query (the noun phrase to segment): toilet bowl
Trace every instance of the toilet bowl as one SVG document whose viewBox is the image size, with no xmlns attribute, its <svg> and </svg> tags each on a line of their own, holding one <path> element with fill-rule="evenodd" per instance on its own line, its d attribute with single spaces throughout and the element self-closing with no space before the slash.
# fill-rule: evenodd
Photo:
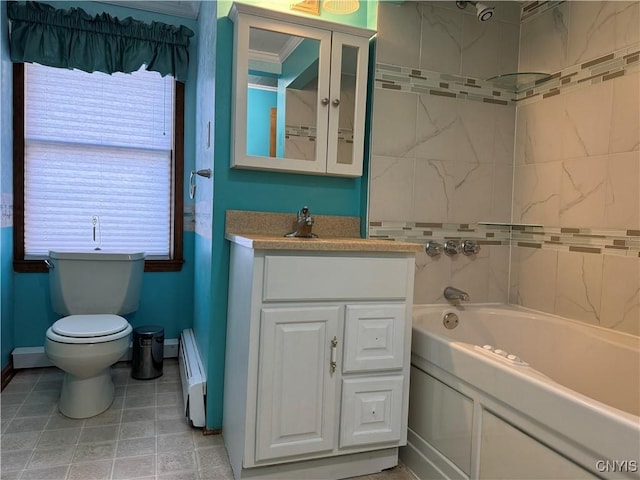
<svg viewBox="0 0 640 480">
<path fill-rule="evenodd" d="M 124 355 L 129 347 L 132 329 L 131 325 L 122 317 L 110 314 L 96 314 L 94 315 L 71 315 L 58 320 L 46 331 L 45 351 L 50 360 L 65 373 L 58 407 L 61 413 L 72 418 L 87 418 L 98 414 L 109 408 L 113 400 L 115 388 L 111 376 L 110 367 Z"/>
<path fill-rule="evenodd" d="M 68 252 L 51 252 L 48 259 L 50 291 L 53 310 L 63 316 L 45 332 L 45 353 L 53 364 L 65 372 L 58 408 L 62 414 L 72 418 L 86 418 L 97 415 L 107 409 L 113 401 L 115 389 L 111 376 L 111 366 L 123 357 L 130 345 L 132 327 L 122 315 L 137 311 L 144 266 L 144 253 Z"/>
</svg>

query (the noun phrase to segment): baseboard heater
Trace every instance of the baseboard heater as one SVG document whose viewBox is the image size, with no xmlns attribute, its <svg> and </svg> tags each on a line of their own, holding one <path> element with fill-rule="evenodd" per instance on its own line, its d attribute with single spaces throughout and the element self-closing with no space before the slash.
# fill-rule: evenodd
<svg viewBox="0 0 640 480">
<path fill-rule="evenodd" d="M 49 367 L 54 366 L 45 354 L 43 345 L 34 347 L 18 347 L 12 350 L 13 369 L 19 369 Z M 178 357 L 178 346 L 179 340 L 176 338 L 165 338 L 164 343 L 164 358 L 174 358 Z M 132 350 L 131 346 L 128 350 L 118 361 L 130 361 L 132 357 Z"/>
<path fill-rule="evenodd" d="M 192 329 L 186 329 L 181 332 L 179 343 L 179 352 L 178 357 L 185 410 L 185 414 L 194 427 L 205 427 L 205 421 L 206 376 L 199 354 L 194 334 Z"/>
</svg>

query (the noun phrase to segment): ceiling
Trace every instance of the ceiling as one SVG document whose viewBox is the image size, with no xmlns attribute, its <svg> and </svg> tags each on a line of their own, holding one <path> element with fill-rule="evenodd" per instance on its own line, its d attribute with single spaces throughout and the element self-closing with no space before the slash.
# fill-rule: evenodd
<svg viewBox="0 0 640 480">
<path fill-rule="evenodd" d="M 197 19 L 200 6 L 200 0 L 191 0 L 187 1 L 179 0 L 162 0 L 158 1 L 134 0 L 113 0 L 109 1 L 101 1 L 100 3 L 122 6 L 131 8 L 176 16 L 193 19 Z"/>
</svg>

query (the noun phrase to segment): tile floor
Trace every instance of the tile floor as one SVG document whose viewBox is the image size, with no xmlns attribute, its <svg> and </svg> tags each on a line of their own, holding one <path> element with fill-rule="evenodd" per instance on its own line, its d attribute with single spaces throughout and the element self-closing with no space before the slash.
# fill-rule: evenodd
<svg viewBox="0 0 640 480">
<path fill-rule="evenodd" d="M 114 480 L 137 479 L 204 480 L 233 479 L 221 435 L 203 435 L 201 429 L 191 428 L 183 414 L 183 405 L 177 361 L 169 358 L 164 364 L 163 375 L 157 379 L 144 381 L 131 378 L 129 365 L 125 363 L 117 364 L 113 369 L 116 397 L 111 407 L 102 414 L 88 419 L 76 420 L 65 417 L 58 412 L 56 406 L 63 374 L 56 368 L 20 370 L 0 396 L 1 420 L 0 480 Z M 401 465 L 393 469 L 374 475 L 362 476 L 358 480 L 414 480 L 415 478 L 407 468 Z"/>
</svg>

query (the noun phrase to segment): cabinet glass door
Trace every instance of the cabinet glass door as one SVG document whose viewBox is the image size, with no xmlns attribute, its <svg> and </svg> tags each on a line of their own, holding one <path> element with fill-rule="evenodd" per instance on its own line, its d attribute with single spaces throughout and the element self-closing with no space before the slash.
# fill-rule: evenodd
<svg viewBox="0 0 640 480">
<path fill-rule="evenodd" d="M 236 47 L 235 118 L 234 166 L 317 172 L 325 170 L 327 123 L 327 101 L 329 86 L 329 72 L 331 32 L 310 28 L 284 24 L 253 18 L 246 28 L 239 26 L 236 41 Z"/>
<path fill-rule="evenodd" d="M 363 157 L 366 89 L 368 40 L 367 39 L 334 32 L 332 40 L 332 68 L 330 88 L 329 144 L 328 149 L 327 172 L 345 175 L 360 175 Z"/>
<path fill-rule="evenodd" d="M 250 28 L 247 97 L 247 155 L 283 157 L 307 161 L 314 161 L 316 157 L 316 144 L 318 108 L 318 87 L 319 40 L 262 29 Z"/>
</svg>

